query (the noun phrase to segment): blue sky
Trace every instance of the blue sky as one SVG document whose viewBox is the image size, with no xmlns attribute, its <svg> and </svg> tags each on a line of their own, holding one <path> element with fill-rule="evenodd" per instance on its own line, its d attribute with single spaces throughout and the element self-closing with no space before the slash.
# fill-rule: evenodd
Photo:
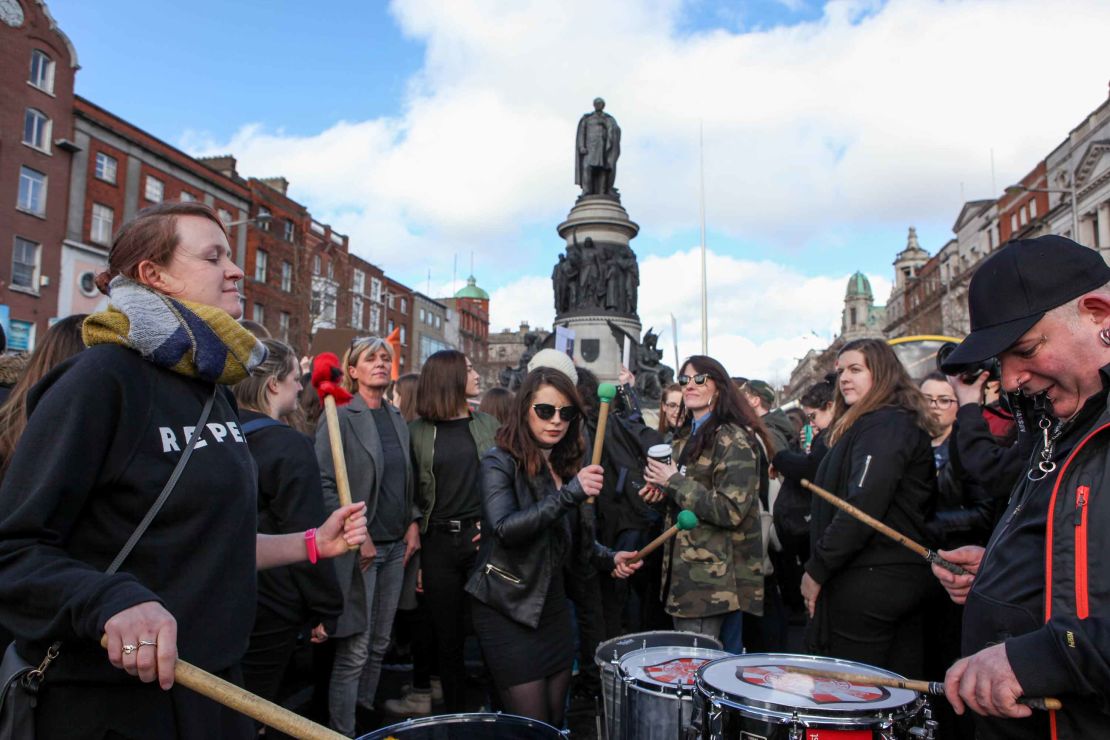
<svg viewBox="0 0 1110 740">
<path fill-rule="evenodd" d="M 680 340 L 698 335 L 696 267 L 690 252 L 698 243 L 698 131 L 704 129 L 708 244 L 717 265 L 711 290 L 711 345 L 740 375 L 780 374 L 807 348 L 828 340 L 837 327 L 845 278 L 858 268 L 871 276 L 879 302 L 886 301 L 893 259 L 912 224 L 930 252 L 944 245 L 964 199 L 990 197 L 1034 167 L 1105 96 L 1106 70 L 1100 28 L 1110 27 L 1110 4 L 1096 0 L 831 0 L 760 0 L 728 3 L 699 0 L 482 0 L 303 3 L 246 1 L 155 4 L 136 0 L 48 0 L 50 9 L 79 51 L 78 93 L 194 154 L 231 153 L 239 158 L 242 175 L 289 177 L 292 195 L 352 238 L 353 249 L 417 288 L 448 292 L 456 254 L 464 277 L 473 253 L 479 283 L 493 292 L 493 329 L 523 321 L 551 325 L 549 273 L 561 246 L 554 229 L 574 203 L 571 148 L 576 121 L 599 93 L 623 128 L 619 184 L 629 213 L 643 228 L 633 244 L 642 264 L 641 313 L 646 325 L 678 316 Z M 797 298 L 770 321 L 761 309 L 795 293 Z M 1011 64 L 1015 49 L 1029 49 L 1027 64 Z M 1069 76 L 1058 75 L 1059 58 L 1069 58 Z"/>
</svg>

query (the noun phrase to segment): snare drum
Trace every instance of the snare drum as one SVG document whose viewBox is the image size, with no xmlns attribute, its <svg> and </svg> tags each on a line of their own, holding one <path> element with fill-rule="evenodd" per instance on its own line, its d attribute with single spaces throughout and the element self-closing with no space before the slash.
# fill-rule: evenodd
<svg viewBox="0 0 1110 740">
<path fill-rule="evenodd" d="M 495 740 L 565 740 L 568 734 L 542 722 L 518 716 L 496 713 L 473 713 L 436 716 L 408 720 L 363 736 L 358 740 L 386 740 L 393 738 L 400 740 L 465 740 L 472 738 Z"/>
<path fill-rule="evenodd" d="M 852 683 L 789 672 L 790 666 L 898 678 L 897 674 L 862 663 L 838 659 L 785 654 L 759 653 L 731 657 L 706 664 L 699 669 L 696 676 L 697 708 L 695 720 L 704 740 L 897 740 L 910 737 L 910 728 L 925 727 L 928 714 L 924 697 L 911 690 Z"/>
<path fill-rule="evenodd" d="M 719 640 L 709 636 L 695 633 L 674 631 L 649 631 L 620 636 L 601 643 L 595 653 L 595 663 L 599 668 L 602 687 L 605 735 L 610 740 L 619 740 L 620 704 L 620 681 L 618 673 L 620 660 L 626 654 L 634 650 L 663 646 L 681 646 L 720 649 L 722 645 Z"/>
<path fill-rule="evenodd" d="M 618 737 L 633 740 L 680 740 L 691 723 L 694 707 L 693 699 L 695 674 L 700 667 L 714 660 L 731 657 L 731 653 L 696 647 L 666 646 L 638 650 L 628 653 L 620 662 L 622 717 Z"/>
</svg>

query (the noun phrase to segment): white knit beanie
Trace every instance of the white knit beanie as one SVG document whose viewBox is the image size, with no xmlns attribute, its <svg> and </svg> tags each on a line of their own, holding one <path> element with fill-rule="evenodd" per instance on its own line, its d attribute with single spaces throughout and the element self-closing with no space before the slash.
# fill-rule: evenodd
<svg viewBox="0 0 1110 740">
<path fill-rule="evenodd" d="M 530 373 L 537 368 L 544 367 L 556 370 L 567 376 L 575 386 L 578 382 L 578 374 L 571 358 L 565 353 L 552 349 L 542 349 L 534 355 L 528 364 L 527 369 Z"/>
</svg>

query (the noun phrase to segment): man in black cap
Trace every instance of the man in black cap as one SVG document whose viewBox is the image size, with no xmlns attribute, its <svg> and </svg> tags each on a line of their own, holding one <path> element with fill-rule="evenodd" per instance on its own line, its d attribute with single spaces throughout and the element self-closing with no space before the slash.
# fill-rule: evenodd
<svg viewBox="0 0 1110 740">
<path fill-rule="evenodd" d="M 972 332 L 945 362 L 945 371 L 955 374 L 995 356 L 1001 361 L 1003 388 L 1012 395 L 1018 419 L 1039 441 L 986 548 L 969 546 L 944 554 L 976 575 L 955 576 L 934 566 L 934 572 L 956 602 L 965 604 L 962 658 L 949 669 L 945 683 L 947 697 L 961 714 L 966 706 L 977 714 L 978 738 L 1110 738 L 1110 531 L 1110 410 L 1107 406 L 1110 364 L 1110 268 L 1097 252 L 1058 235 L 1011 242 L 985 261 L 970 282 L 969 299 Z M 1018 701 L 1022 696 L 1061 698 L 1064 709 L 1054 712 L 1034 711 Z"/>
</svg>

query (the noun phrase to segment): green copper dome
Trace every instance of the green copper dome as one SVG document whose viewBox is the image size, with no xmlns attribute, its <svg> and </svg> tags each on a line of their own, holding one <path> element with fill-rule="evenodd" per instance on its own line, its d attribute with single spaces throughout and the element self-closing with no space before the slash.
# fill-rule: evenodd
<svg viewBox="0 0 1110 740">
<path fill-rule="evenodd" d="M 846 294 L 846 298 L 860 297 L 873 298 L 872 288 L 868 279 L 862 272 L 858 271 L 850 277 L 847 288 Z"/>
<path fill-rule="evenodd" d="M 475 277 L 472 274 L 467 280 L 467 285 L 455 293 L 455 298 L 466 298 L 484 300 L 489 300 L 489 294 L 484 290 L 477 286 Z"/>
</svg>

